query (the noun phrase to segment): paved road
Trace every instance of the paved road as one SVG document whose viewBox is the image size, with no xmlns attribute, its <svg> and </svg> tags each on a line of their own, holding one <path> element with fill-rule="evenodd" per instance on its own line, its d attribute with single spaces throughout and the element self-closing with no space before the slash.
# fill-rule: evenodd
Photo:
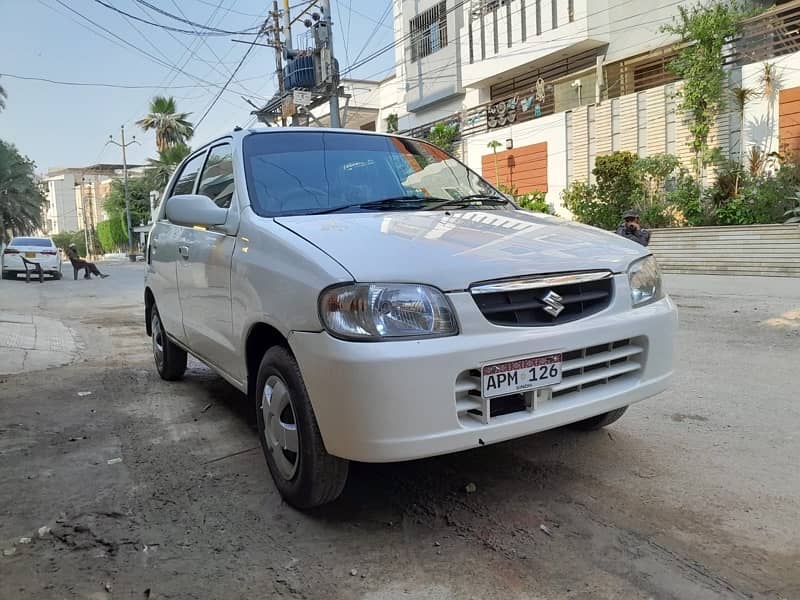
<svg viewBox="0 0 800 600">
<path fill-rule="evenodd" d="M 8 556 L 0 555 L 0 598 L 268 598 L 569 598 L 800 598 L 800 482 L 796 474 L 800 431 L 797 368 L 800 357 L 800 281 L 786 279 L 674 276 L 666 280 L 681 309 L 678 373 L 673 390 L 632 408 L 623 419 L 605 431 L 585 434 L 559 430 L 458 455 L 394 465 L 356 465 L 342 501 L 305 515 L 282 503 L 269 478 L 244 397 L 196 362 L 183 383 L 162 383 L 154 373 L 142 324 L 141 265 L 110 265 L 111 279 L 38 283 L 0 282 L 0 333 L 8 315 L 27 315 L 31 323 L 66 324 L 76 347 L 63 366 L 0 377 L 0 547 Z M 477 485 L 476 493 L 465 493 L 468 482 Z M 37 538 L 41 526 L 52 530 Z"/>
</svg>

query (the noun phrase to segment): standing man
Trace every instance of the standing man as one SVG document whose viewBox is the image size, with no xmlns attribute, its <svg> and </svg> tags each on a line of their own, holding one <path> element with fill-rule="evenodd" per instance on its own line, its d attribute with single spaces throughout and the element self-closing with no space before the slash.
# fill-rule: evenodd
<svg viewBox="0 0 800 600">
<path fill-rule="evenodd" d="M 641 226 L 639 212 L 635 210 L 629 210 L 623 214 L 623 222 L 615 232 L 621 236 L 645 246 L 649 245 L 650 235 L 649 230 L 645 229 Z"/>
<path fill-rule="evenodd" d="M 84 279 L 90 279 L 91 277 L 90 273 L 103 278 L 107 277 L 110 275 L 101 273 L 94 263 L 81 259 L 79 256 L 76 245 L 74 243 L 69 245 L 67 255 L 70 261 L 75 269 L 84 269 Z"/>
</svg>

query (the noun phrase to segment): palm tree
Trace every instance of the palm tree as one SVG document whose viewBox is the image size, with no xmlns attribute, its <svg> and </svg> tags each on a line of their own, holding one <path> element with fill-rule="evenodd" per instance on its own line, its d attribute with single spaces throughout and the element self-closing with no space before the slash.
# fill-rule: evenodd
<svg viewBox="0 0 800 600">
<path fill-rule="evenodd" d="M 153 182 L 158 188 L 163 190 L 166 186 L 170 177 L 175 169 L 180 163 L 192 150 L 185 144 L 181 143 L 159 151 L 157 159 L 148 159 L 149 165 L 148 170 Z"/>
<path fill-rule="evenodd" d="M 45 200 L 34 173 L 34 163 L 21 155 L 13 145 L 0 141 L 0 242 L 7 242 L 15 235 L 23 235 L 32 233 L 41 225 Z"/>
<path fill-rule="evenodd" d="M 496 186 L 500 186 L 499 177 L 499 171 L 497 155 L 497 149 L 503 145 L 497 140 L 491 140 L 487 145 L 487 147 L 492 149 L 494 154 L 494 162 L 496 181 Z"/>
<path fill-rule="evenodd" d="M 174 97 L 155 96 L 152 100 L 149 107 L 149 114 L 135 123 L 145 131 L 156 130 L 156 145 L 159 153 L 172 146 L 183 144 L 191 138 L 194 132 L 192 123 L 186 119 L 192 113 L 178 113 Z"/>
</svg>

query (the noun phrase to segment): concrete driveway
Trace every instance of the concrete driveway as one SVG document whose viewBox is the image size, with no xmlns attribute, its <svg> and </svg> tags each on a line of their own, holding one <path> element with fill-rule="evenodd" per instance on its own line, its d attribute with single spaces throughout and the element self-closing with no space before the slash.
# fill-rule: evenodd
<svg viewBox="0 0 800 600">
<path fill-rule="evenodd" d="M 282 503 L 268 475 L 246 399 L 196 361 L 182 383 L 166 384 L 152 368 L 141 303 L 141 265 L 109 265 L 108 281 L 0 282 L 0 374 L 0 429 L 0 598 L 269 598 L 273 597 L 370 599 L 557 598 L 800 598 L 800 480 L 797 475 L 800 423 L 798 396 L 800 353 L 800 283 L 797 279 L 667 276 L 667 285 L 682 311 L 676 378 L 671 391 L 631 408 L 622 420 L 603 431 L 586 434 L 558 430 L 457 455 L 393 465 L 356 465 L 342 500 L 304 515 Z M 41 347 L 46 336 L 69 341 L 63 348 Z M 33 362 L 10 359 L 18 353 L 36 352 Z M 40 370 L 45 354 L 54 359 Z"/>
</svg>

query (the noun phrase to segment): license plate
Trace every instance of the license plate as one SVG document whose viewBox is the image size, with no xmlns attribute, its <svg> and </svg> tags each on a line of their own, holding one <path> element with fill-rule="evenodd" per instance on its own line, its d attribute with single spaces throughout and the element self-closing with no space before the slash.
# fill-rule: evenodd
<svg viewBox="0 0 800 600">
<path fill-rule="evenodd" d="M 35 258 L 36 256 L 36 252 L 25 252 L 25 257 L 28 258 Z"/>
<path fill-rule="evenodd" d="M 481 372 L 482 388 L 482 397 L 489 398 L 515 394 L 539 388 L 550 387 L 561 382 L 562 378 L 562 353 L 542 355 L 482 366 Z"/>
</svg>

